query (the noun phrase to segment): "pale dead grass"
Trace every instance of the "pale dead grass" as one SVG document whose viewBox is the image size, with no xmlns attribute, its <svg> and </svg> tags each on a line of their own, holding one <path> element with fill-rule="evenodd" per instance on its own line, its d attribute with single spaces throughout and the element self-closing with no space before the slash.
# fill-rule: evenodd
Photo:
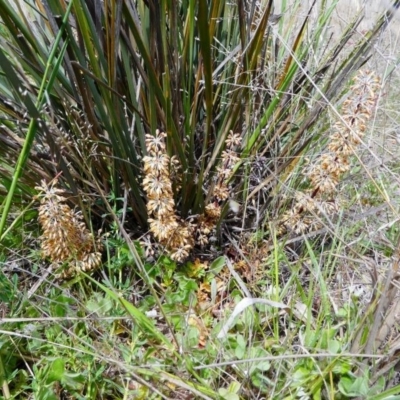
<svg viewBox="0 0 400 400">
<path fill-rule="evenodd" d="M 352 216 L 344 220 L 339 231 L 347 233 L 343 239 L 346 244 L 338 255 L 338 266 L 331 282 L 331 293 L 333 302 L 339 305 L 355 295 L 360 298 L 360 312 L 366 312 L 376 283 L 380 282 L 383 290 L 397 263 L 396 257 L 387 257 L 386 251 L 391 247 L 395 255 L 398 244 L 388 241 L 387 234 L 400 219 L 400 26 L 400 10 L 398 10 L 387 29 L 376 39 L 371 56 L 366 66 L 380 76 L 382 87 L 373 119 L 369 124 L 368 133 L 358 153 L 359 161 L 354 159 L 354 168 L 342 183 L 340 194 L 348 199 L 351 204 L 349 211 Z M 365 16 L 357 28 L 357 34 L 348 45 L 350 50 L 353 45 L 364 36 L 365 32 L 373 27 L 376 20 L 390 6 L 390 2 L 385 0 L 339 0 L 330 24 L 324 31 L 324 40 L 331 38 L 333 44 L 337 40 L 360 11 Z M 396 307 L 399 292 L 396 288 L 394 292 L 390 290 L 381 294 L 383 310 L 375 315 L 374 325 L 382 325 L 386 329 L 378 329 L 373 340 L 381 345 L 385 344 L 389 348 L 397 345 L 391 335 L 397 336 L 399 332 L 395 325 L 399 323 L 397 316 L 400 310 Z M 299 9 L 305 18 L 313 0 L 303 0 Z M 320 0 L 312 13 L 311 18 L 318 18 L 322 1 Z M 293 0 L 286 5 L 288 10 L 298 2 Z M 286 11 L 278 8 L 273 11 L 279 13 Z"/>
</svg>

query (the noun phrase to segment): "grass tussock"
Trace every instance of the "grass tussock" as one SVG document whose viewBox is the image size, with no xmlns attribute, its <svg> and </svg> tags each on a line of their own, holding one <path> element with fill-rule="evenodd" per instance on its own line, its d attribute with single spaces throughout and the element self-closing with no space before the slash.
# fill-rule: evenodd
<svg viewBox="0 0 400 400">
<path fill-rule="evenodd" d="M 385 71 L 374 64 L 384 33 L 400 4 L 395 0 L 365 30 L 360 28 L 364 12 L 352 16 L 338 34 L 330 31 L 338 6 L 323 0 L 282 2 L 266 1 L 133 1 L 110 2 L 74 0 L 67 3 L 43 1 L 0 0 L 0 397 L 7 399 L 204 399 L 211 400 L 302 399 L 394 399 L 400 392 L 398 369 L 398 279 L 400 260 L 399 204 L 393 186 L 399 182 L 396 161 L 373 167 L 370 160 L 380 160 L 372 145 L 387 120 L 388 80 L 396 77 L 395 57 L 387 57 Z"/>
</svg>

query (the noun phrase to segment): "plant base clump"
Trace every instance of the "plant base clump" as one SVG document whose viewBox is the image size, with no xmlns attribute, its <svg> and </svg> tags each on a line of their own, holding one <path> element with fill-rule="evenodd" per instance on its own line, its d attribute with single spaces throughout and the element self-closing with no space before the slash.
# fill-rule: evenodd
<svg viewBox="0 0 400 400">
<path fill-rule="evenodd" d="M 239 159 L 233 149 L 240 144 L 240 136 L 231 132 L 226 139 L 226 150 L 222 153 L 220 166 L 217 170 L 215 184 L 212 190 L 210 203 L 206 205 L 204 214 L 199 217 L 196 222 L 182 220 L 176 213 L 171 179 L 173 166 L 177 167 L 175 160 L 166 154 L 165 140 L 166 133 L 156 130 L 155 135 L 146 134 L 146 145 L 148 156 L 143 158 L 144 164 L 143 170 L 145 175 L 143 182 L 143 187 L 147 195 L 147 208 L 149 219 L 150 230 L 159 243 L 166 248 L 173 260 L 181 262 L 187 258 L 196 243 L 202 246 L 208 243 L 208 237 L 214 229 L 221 214 L 221 204 L 229 198 L 228 182 L 232 174 L 232 169 Z"/>
<path fill-rule="evenodd" d="M 101 264 L 101 253 L 102 245 L 99 240 L 95 241 L 95 239 L 82 220 L 82 216 L 70 208 L 66 203 L 67 199 L 61 195 L 62 190 L 55 187 L 57 180 L 55 180 L 52 185 L 48 185 L 43 180 L 41 186 L 35 188 L 42 192 L 36 197 L 40 199 L 39 215 L 38 219 L 43 231 L 41 239 L 42 258 L 49 258 L 56 268 L 66 263 L 68 267 L 57 276 L 60 278 L 65 279 L 73 277 L 78 271 L 90 271 L 95 269 Z"/>
</svg>

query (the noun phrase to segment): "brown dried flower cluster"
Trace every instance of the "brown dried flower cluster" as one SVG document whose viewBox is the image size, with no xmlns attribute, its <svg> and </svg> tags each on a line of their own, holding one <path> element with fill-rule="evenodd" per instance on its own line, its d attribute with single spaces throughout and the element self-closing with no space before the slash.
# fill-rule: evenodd
<svg viewBox="0 0 400 400">
<path fill-rule="evenodd" d="M 68 266 L 58 277 L 65 279 L 73 276 L 79 271 L 89 271 L 98 267 L 101 262 L 101 250 L 102 246 L 100 241 L 95 241 L 92 234 L 87 228 L 85 224 L 82 220 L 82 216 L 70 208 L 66 203 L 66 198 L 61 195 L 62 191 L 55 187 L 57 180 L 54 180 L 52 184 L 48 186 L 43 180 L 40 186 L 35 188 L 41 193 L 36 197 L 40 199 L 39 215 L 38 220 L 43 229 L 43 233 L 41 237 L 41 246 L 43 258 L 49 258 L 55 267 L 62 266 L 60 265 L 67 262 Z"/>
<path fill-rule="evenodd" d="M 310 167 L 306 175 L 310 182 L 310 189 L 296 194 L 294 207 L 283 215 L 281 221 L 282 231 L 293 231 L 298 234 L 320 227 L 318 221 L 311 215 L 326 214 L 332 214 L 338 210 L 338 205 L 333 196 L 342 175 L 350 169 L 350 163 L 349 156 L 354 154 L 356 147 L 361 143 L 361 139 L 365 134 L 367 122 L 371 117 L 375 107 L 377 97 L 377 93 L 380 88 L 380 81 L 372 71 L 360 71 L 349 91 L 349 96 L 344 102 L 342 108 L 342 117 L 334 126 L 327 146 L 328 152 L 320 156 Z"/>
<path fill-rule="evenodd" d="M 193 235 L 193 229 L 189 223 L 180 219 L 175 212 L 175 204 L 173 196 L 172 183 L 170 177 L 170 169 L 173 162 L 166 153 L 165 142 L 166 133 L 157 130 L 155 136 L 150 135 L 146 135 L 146 145 L 148 156 L 143 158 L 144 164 L 144 171 L 145 177 L 143 181 L 143 187 L 148 197 L 147 208 L 149 217 L 150 230 L 161 244 L 167 248 L 171 255 L 171 258 L 177 261 L 182 261 L 187 258 L 194 244 Z"/>
<path fill-rule="evenodd" d="M 235 150 L 241 143 L 241 138 L 239 134 L 234 134 L 231 130 L 225 142 L 226 144 L 226 149 L 222 152 L 220 165 L 217 169 L 216 182 L 212 194 L 212 200 L 205 208 L 205 213 L 200 217 L 197 232 L 197 237 L 199 244 L 203 246 L 208 243 L 208 238 L 210 234 L 215 227 L 217 222 L 221 215 L 221 204 L 229 198 L 230 190 L 228 185 L 229 179 L 230 179 L 235 165 L 240 159 L 235 151 Z"/>
<path fill-rule="evenodd" d="M 222 153 L 221 164 L 218 169 L 212 196 L 212 200 L 205 208 L 205 213 L 198 218 L 196 223 L 184 221 L 176 215 L 171 176 L 176 176 L 177 162 L 166 154 L 165 141 L 166 133 L 157 130 L 155 135 L 146 135 L 146 146 L 148 154 L 144 159 L 144 174 L 143 187 L 148 197 L 147 206 L 150 229 L 154 236 L 168 251 L 172 259 L 180 262 L 185 260 L 194 246 L 196 236 L 198 244 L 203 245 L 208 242 L 208 238 L 221 214 L 221 203 L 229 198 L 229 188 L 227 183 L 232 173 L 232 169 L 239 159 L 234 151 L 235 147 L 239 145 L 241 141 L 240 136 L 230 133 L 226 141 L 226 150 Z"/>
</svg>

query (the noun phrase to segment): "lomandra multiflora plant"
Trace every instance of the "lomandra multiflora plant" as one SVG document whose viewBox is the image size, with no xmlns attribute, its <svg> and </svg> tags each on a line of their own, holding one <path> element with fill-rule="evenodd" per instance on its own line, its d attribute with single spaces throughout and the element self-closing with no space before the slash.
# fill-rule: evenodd
<svg viewBox="0 0 400 400">
<path fill-rule="evenodd" d="M 71 209 L 66 203 L 67 199 L 62 194 L 62 190 L 56 187 L 57 181 L 56 179 L 50 184 L 46 184 L 43 180 L 40 186 L 35 188 L 41 192 L 36 198 L 40 199 L 39 216 L 38 220 L 43 230 L 43 234 L 40 238 L 41 242 L 42 257 L 50 259 L 55 269 L 62 266 L 62 264 L 66 264 L 66 268 L 57 276 L 61 278 L 69 278 L 75 275 L 79 271 L 89 271 L 98 267 L 101 262 L 101 250 L 102 246 L 100 240 L 96 241 L 82 220 L 82 215 Z"/>
<path fill-rule="evenodd" d="M 368 121 L 371 117 L 375 109 L 378 92 L 381 86 L 379 80 L 373 72 L 367 71 L 360 71 L 354 79 L 354 82 L 350 89 L 348 98 L 344 101 L 341 112 L 341 118 L 335 123 L 329 136 L 326 152 L 318 157 L 309 167 L 305 175 L 309 182 L 309 189 L 295 194 L 295 203 L 292 209 L 286 212 L 281 219 L 281 231 L 290 231 L 300 234 L 320 227 L 320 219 L 315 216 L 331 214 L 337 211 L 339 206 L 335 193 L 341 176 L 350 169 L 350 162 L 349 157 L 354 154 L 365 133 Z"/>
<path fill-rule="evenodd" d="M 179 166 L 174 158 L 170 158 L 166 153 L 165 139 L 167 134 L 156 129 L 155 135 L 146 134 L 146 146 L 148 155 L 143 158 L 144 165 L 143 169 L 144 173 L 143 188 L 147 196 L 147 208 L 149 219 L 150 230 L 161 245 L 167 249 L 172 259 L 183 262 L 189 255 L 195 244 L 204 245 L 208 242 L 208 237 L 215 227 L 217 222 L 221 215 L 221 207 L 228 198 L 230 193 L 228 182 L 231 177 L 234 165 L 240 160 L 234 150 L 241 142 L 240 136 L 231 132 L 228 136 L 226 142 L 226 150 L 222 152 L 220 165 L 217 169 L 215 184 L 210 193 L 211 200 L 205 207 L 205 212 L 201 216 L 184 220 L 177 215 L 174 198 L 172 180 L 170 176 L 174 175 L 179 182 L 179 176 L 176 172 Z"/>
</svg>

